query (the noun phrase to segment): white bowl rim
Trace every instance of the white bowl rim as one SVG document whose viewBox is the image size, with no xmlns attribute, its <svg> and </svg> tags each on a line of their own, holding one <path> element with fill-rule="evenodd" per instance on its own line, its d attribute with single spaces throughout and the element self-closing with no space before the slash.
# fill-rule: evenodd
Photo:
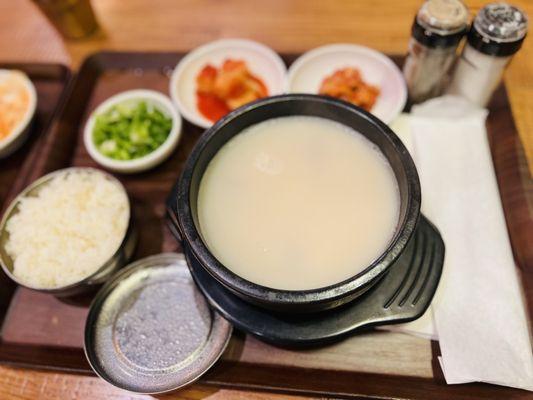
<svg viewBox="0 0 533 400">
<path fill-rule="evenodd" d="M 29 125 L 31 120 L 35 113 L 37 105 L 37 96 L 36 89 L 33 83 L 27 75 L 27 74 L 20 70 L 14 69 L 0 69 L 0 76 L 6 74 L 13 72 L 17 72 L 21 74 L 30 98 L 28 99 L 30 100 L 29 105 L 24 116 L 18 123 L 8 136 L 2 140 L 0 140 L 0 151 L 6 148 L 22 134 Z"/>
<path fill-rule="evenodd" d="M 283 89 L 281 93 L 272 93 L 271 95 L 286 93 L 288 87 L 287 72 L 287 68 L 280 55 L 271 48 L 259 42 L 253 40 L 241 38 L 225 38 L 206 43 L 194 49 L 188 53 L 178 62 L 171 75 L 169 92 L 172 100 L 175 105 L 186 120 L 196 125 L 205 129 L 210 128 L 214 123 L 199 117 L 197 113 L 191 110 L 181 101 L 181 97 L 178 92 L 178 83 L 187 66 L 195 59 L 221 47 L 232 46 L 239 46 L 243 48 L 253 49 L 263 54 L 274 62 L 278 71 L 283 77 L 281 84 Z"/>
<path fill-rule="evenodd" d="M 397 73 L 397 76 L 402 84 L 402 90 L 400 95 L 400 99 L 397 103 L 396 107 L 391 110 L 389 117 L 382 120 L 387 124 L 393 121 L 402 111 L 407 101 L 407 88 L 401 71 L 395 63 L 385 54 L 377 50 L 365 46 L 352 43 L 334 43 L 315 48 L 306 52 L 299 57 L 289 66 L 287 77 L 287 92 L 294 93 L 291 89 L 294 77 L 298 73 L 302 66 L 314 58 L 331 52 L 346 51 L 354 51 L 378 60 Z"/>
<path fill-rule="evenodd" d="M 153 167 L 168 157 L 177 144 L 181 135 L 182 119 L 170 100 L 167 96 L 155 90 L 143 89 L 134 89 L 118 93 L 110 97 L 98 105 L 93 111 L 85 124 L 84 133 L 84 144 L 90 156 L 98 163 L 104 167 L 117 172 L 130 173 L 143 171 Z M 115 160 L 101 153 L 96 147 L 92 139 L 94 126 L 97 115 L 102 113 L 117 104 L 130 100 L 137 100 L 142 101 L 143 99 L 154 100 L 162 104 L 165 112 L 172 120 L 172 128 L 166 140 L 154 151 L 142 157 L 129 160 Z"/>
</svg>

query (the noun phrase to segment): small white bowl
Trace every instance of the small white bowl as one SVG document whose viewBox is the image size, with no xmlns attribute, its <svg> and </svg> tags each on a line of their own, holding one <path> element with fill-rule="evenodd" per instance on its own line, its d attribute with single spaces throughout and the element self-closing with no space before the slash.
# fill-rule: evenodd
<svg viewBox="0 0 533 400">
<path fill-rule="evenodd" d="M 207 64 L 211 64 L 217 67 L 221 66 L 224 60 L 228 58 L 244 60 L 251 72 L 263 81 L 268 90 L 268 96 L 283 94 L 286 90 L 286 67 L 279 55 L 265 45 L 247 39 L 223 39 L 200 46 L 181 59 L 174 70 L 170 82 L 170 92 L 172 100 L 185 119 L 194 124 L 206 129 L 213 125 L 213 122 L 201 115 L 197 108 L 196 99 L 196 78 L 202 68 Z"/>
<path fill-rule="evenodd" d="M 288 93 L 304 93 L 317 94 L 323 79 L 339 69 L 349 67 L 354 67 L 359 69 L 365 82 L 379 87 L 380 93 L 373 107 L 370 112 L 386 123 L 392 122 L 404 108 L 407 98 L 407 90 L 401 71 L 387 56 L 375 50 L 362 46 L 351 44 L 334 44 L 317 48 L 302 55 L 290 66 L 288 74 Z"/>
<path fill-rule="evenodd" d="M 35 87 L 25 73 L 17 71 L 23 77 L 23 81 L 29 94 L 29 105 L 24 116 L 15 127 L 11 133 L 7 137 L 0 141 L 0 159 L 7 157 L 17 150 L 26 140 L 30 133 L 30 123 L 35 113 L 37 104 L 37 96 Z M 7 75 L 14 72 L 14 70 L 0 69 L 0 81 Z"/>
<path fill-rule="evenodd" d="M 169 157 L 178 144 L 181 135 L 182 121 L 180 116 L 173 106 L 169 98 L 159 92 L 151 90 L 140 89 L 122 92 L 109 98 L 98 106 L 91 114 L 84 128 L 84 144 L 90 156 L 100 165 L 112 171 L 123 173 L 134 173 L 147 170 L 159 164 Z M 172 128 L 166 140 L 154 151 L 142 157 L 130 160 L 118 160 L 108 157 L 100 152 L 97 148 L 93 140 L 93 133 L 96 116 L 107 111 L 112 107 L 126 101 L 143 101 L 154 106 L 166 115 L 172 119 Z"/>
</svg>

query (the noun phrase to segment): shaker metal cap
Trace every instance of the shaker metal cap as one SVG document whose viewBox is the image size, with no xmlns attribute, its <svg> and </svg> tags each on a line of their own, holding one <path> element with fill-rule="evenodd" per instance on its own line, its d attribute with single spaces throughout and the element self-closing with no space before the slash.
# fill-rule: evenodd
<svg viewBox="0 0 533 400">
<path fill-rule="evenodd" d="M 464 30 L 468 23 L 468 10 L 464 3 L 460 0 L 427 0 L 421 7 L 417 15 L 417 21 L 424 28 L 440 35 L 449 35 Z"/>
<path fill-rule="evenodd" d="M 513 42 L 524 38 L 527 32 L 528 26 L 528 20 L 526 14 L 517 7 L 504 3 L 493 3 L 487 5 L 479 11 L 474 21 L 474 26 L 478 33 L 490 40 L 501 42 Z"/>
<path fill-rule="evenodd" d="M 505 3 L 493 3 L 487 5 L 481 9 L 474 20 L 472 27 L 468 35 L 468 43 L 474 48 L 487 55 L 502 56 L 507 56 L 516 53 L 520 48 L 527 33 L 528 25 L 528 20 L 527 16 L 523 11 L 516 7 Z"/>
<path fill-rule="evenodd" d="M 414 38 L 422 44 L 431 48 L 448 48 L 453 46 L 457 46 L 467 31 L 469 14 L 468 9 L 461 0 L 427 0 L 421 7 L 415 17 L 412 27 L 412 34 Z"/>
<path fill-rule="evenodd" d="M 197 289 L 193 281 L 184 258 L 181 254 L 166 253 L 145 258 L 133 263 L 116 275 L 98 292 L 91 306 L 85 328 L 85 353 L 92 368 L 103 379 L 120 388 L 139 393 L 159 393 L 174 390 L 193 382 L 209 369 L 220 356 L 226 347 L 232 332 L 232 325 L 210 309 L 205 298 Z"/>
</svg>

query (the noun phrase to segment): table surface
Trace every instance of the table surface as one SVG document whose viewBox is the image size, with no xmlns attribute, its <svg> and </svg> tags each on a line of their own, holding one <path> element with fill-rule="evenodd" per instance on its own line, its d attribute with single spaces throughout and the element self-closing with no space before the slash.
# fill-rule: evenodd
<svg viewBox="0 0 533 400">
<path fill-rule="evenodd" d="M 225 37 L 246 37 L 262 42 L 281 52 L 300 52 L 325 44 L 336 42 L 348 42 L 366 45 L 387 53 L 405 53 L 412 20 L 421 0 L 362 0 L 358 1 L 340 0 L 272 0 L 266 1 L 220 0 L 92 0 L 102 30 L 84 41 L 64 41 L 39 11 L 29 0 L 0 0 L 0 62 L 16 61 L 61 62 L 76 70 L 87 55 L 102 49 L 149 51 L 185 51 L 208 41 Z M 0 367 L 0 399 L 81 399 L 85 398 L 100 399 L 145 399 L 153 396 L 135 396 L 114 388 L 97 378 L 65 374 L 24 370 Z M 533 99 L 533 40 L 528 39 L 507 70 L 505 76 L 513 112 L 529 163 L 529 170 L 533 175 L 533 113 L 527 101 Z M 299 397 L 214 388 L 196 384 L 184 390 L 172 394 L 156 397 L 163 399 L 278 399 Z M 533 17 L 533 0 L 513 0 L 513 4 L 520 6 Z M 465 0 L 474 14 L 489 0 Z"/>
</svg>

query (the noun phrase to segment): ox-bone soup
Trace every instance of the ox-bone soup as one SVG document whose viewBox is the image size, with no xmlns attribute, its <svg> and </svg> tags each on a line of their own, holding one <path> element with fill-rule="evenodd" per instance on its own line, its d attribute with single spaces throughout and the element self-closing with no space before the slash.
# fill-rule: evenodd
<svg viewBox="0 0 533 400">
<path fill-rule="evenodd" d="M 200 183 L 198 199 L 198 218 L 201 235 L 211 253 L 226 267 L 241 277 L 257 284 L 276 289 L 293 290 L 315 289 L 338 283 L 357 274 L 366 268 L 384 252 L 394 235 L 398 223 L 400 202 L 398 185 L 392 168 L 380 150 L 364 136 L 347 126 L 324 118 L 305 116 L 291 116 L 271 119 L 248 127 L 228 141 L 216 154 L 208 165 Z"/>
</svg>

